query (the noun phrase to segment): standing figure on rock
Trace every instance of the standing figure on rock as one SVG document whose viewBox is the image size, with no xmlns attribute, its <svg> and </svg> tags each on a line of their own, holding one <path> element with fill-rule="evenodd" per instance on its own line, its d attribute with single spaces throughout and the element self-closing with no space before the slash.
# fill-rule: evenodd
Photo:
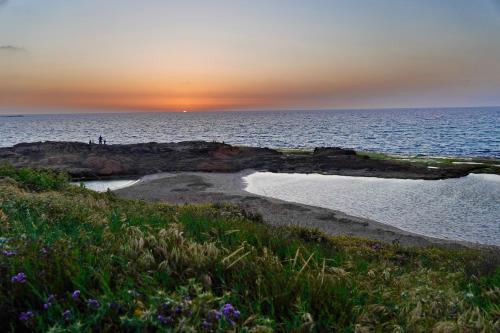
<svg viewBox="0 0 500 333">
<path fill-rule="evenodd" d="M 103 143 L 103 139 L 101 135 L 100 135 L 98 139 L 99 140 L 99 144 L 102 144 Z"/>
</svg>

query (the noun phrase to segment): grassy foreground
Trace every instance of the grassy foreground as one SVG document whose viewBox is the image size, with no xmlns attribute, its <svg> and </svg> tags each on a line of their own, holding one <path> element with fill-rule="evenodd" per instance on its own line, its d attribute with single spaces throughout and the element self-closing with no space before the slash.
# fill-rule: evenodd
<svg viewBox="0 0 500 333">
<path fill-rule="evenodd" d="M 0 166 L 0 331 L 84 332 L 88 331 L 111 332 L 121 331 L 134 332 L 272 332 L 500 332 L 500 269 L 495 258 L 471 250 L 407 249 L 366 240 L 340 237 L 330 238 L 316 231 L 297 228 L 274 228 L 258 223 L 258 219 L 229 206 L 174 206 L 119 199 L 111 193 L 101 194 L 69 185 L 64 175 L 30 170 L 18 170 Z"/>
</svg>

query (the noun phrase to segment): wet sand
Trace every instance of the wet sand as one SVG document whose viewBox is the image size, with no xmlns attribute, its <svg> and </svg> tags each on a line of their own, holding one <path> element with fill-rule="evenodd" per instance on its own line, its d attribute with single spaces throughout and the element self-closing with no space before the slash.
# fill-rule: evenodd
<svg viewBox="0 0 500 333">
<path fill-rule="evenodd" d="M 125 198 L 138 199 L 153 202 L 164 202 L 174 204 L 223 203 L 234 204 L 254 214 L 260 214 L 265 223 L 275 226 L 299 226 L 318 229 L 330 235 L 336 236 L 340 235 L 366 238 L 383 242 L 396 242 L 404 246 L 420 247 L 433 246 L 450 247 L 454 248 L 467 247 L 490 249 L 497 251 L 498 247 L 481 245 L 458 241 L 452 241 L 428 237 L 415 234 L 381 223 L 372 220 L 351 216 L 339 211 L 296 203 L 288 202 L 272 198 L 257 195 L 244 191 L 245 185 L 242 177 L 251 174 L 253 170 L 247 170 L 236 173 L 206 173 L 194 172 L 172 173 L 163 173 L 146 176 L 132 186 L 114 191 L 118 195 Z"/>
</svg>

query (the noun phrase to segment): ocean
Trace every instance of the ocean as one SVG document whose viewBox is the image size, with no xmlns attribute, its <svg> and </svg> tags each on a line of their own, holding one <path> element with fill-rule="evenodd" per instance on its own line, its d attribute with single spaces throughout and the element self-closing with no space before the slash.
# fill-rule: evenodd
<svg viewBox="0 0 500 333">
<path fill-rule="evenodd" d="M 293 147 L 308 148 L 320 146 L 334 146 L 402 155 L 481 157 L 500 157 L 500 107 L 483 108 L 384 109 L 369 110 L 267 111 L 183 113 L 110 113 L 27 115 L 13 117 L 0 115 L 0 146 L 4 147 L 24 142 L 47 141 L 96 141 L 100 134 L 111 144 L 146 142 L 173 142 L 189 140 L 223 141 L 230 144 L 277 148 Z"/>
</svg>

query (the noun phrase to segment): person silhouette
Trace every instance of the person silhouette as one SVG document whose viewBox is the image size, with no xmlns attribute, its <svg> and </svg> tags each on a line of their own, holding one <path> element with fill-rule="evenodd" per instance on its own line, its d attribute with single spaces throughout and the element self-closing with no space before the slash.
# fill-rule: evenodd
<svg viewBox="0 0 500 333">
<path fill-rule="evenodd" d="M 103 139 L 101 135 L 100 135 L 98 139 L 99 140 L 99 144 L 102 144 L 103 143 Z"/>
<path fill-rule="evenodd" d="M 106 145 L 106 139 L 103 139 L 103 144 Z"/>
</svg>

